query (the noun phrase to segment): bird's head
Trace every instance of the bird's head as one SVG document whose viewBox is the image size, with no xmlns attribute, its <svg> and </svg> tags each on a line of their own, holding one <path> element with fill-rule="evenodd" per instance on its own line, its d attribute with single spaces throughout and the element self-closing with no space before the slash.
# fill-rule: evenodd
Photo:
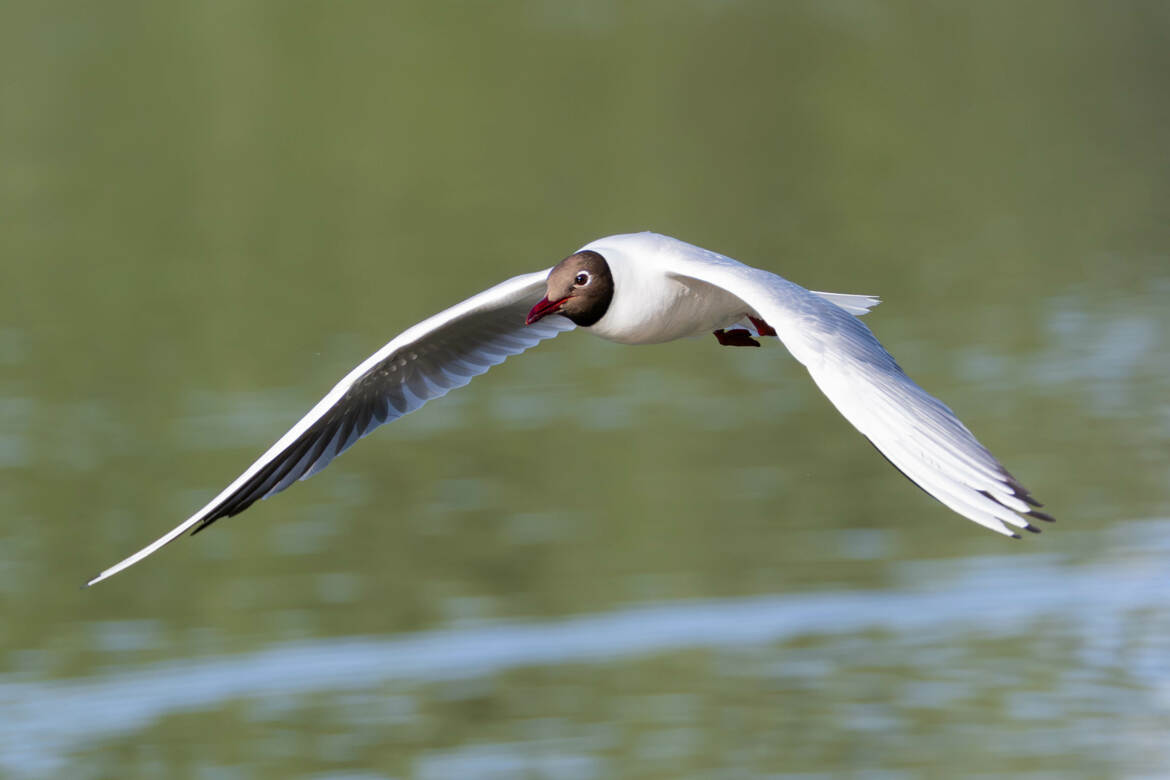
<svg viewBox="0 0 1170 780">
<path fill-rule="evenodd" d="M 561 314 L 579 326 L 586 327 L 593 325 L 604 316 L 612 300 L 614 288 L 612 275 L 608 263 L 601 254 L 590 250 L 583 250 L 564 259 L 551 270 L 548 277 L 546 295 L 530 311 L 526 319 L 526 324 L 531 324 L 551 314 Z"/>
</svg>

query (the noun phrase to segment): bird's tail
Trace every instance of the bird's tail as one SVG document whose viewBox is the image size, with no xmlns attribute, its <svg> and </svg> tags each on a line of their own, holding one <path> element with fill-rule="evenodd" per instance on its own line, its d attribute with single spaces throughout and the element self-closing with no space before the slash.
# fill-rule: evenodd
<svg viewBox="0 0 1170 780">
<path fill-rule="evenodd" d="M 877 296 L 833 293 L 828 292 L 812 291 L 816 295 L 827 300 L 857 317 L 865 314 L 873 307 L 881 302 Z"/>
</svg>

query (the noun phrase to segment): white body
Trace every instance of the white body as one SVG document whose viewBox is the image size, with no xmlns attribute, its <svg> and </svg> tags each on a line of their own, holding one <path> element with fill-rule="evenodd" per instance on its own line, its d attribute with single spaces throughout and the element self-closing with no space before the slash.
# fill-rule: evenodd
<svg viewBox="0 0 1170 780">
<path fill-rule="evenodd" d="M 693 247 L 664 236 L 648 232 L 603 238 L 586 245 L 582 250 L 594 250 L 606 258 L 614 279 L 614 297 L 605 315 L 587 330 L 603 338 L 623 344 L 649 344 L 708 334 L 715 330 L 729 327 L 744 318 L 749 312 L 742 300 L 730 293 L 692 278 L 681 278 L 670 275 L 671 262 Z"/>
</svg>

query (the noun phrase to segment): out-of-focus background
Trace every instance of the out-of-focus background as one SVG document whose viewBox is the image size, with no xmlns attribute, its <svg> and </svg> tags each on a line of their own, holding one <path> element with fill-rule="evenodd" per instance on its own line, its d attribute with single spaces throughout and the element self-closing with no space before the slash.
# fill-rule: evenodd
<svg viewBox="0 0 1170 780">
<path fill-rule="evenodd" d="M 18 778 L 693 778 L 1164 777 L 1170 774 L 1170 104 L 1170 11 L 1164 3 L 607 2 L 600 0 L 511 0 L 491 3 L 3 3 L 0 14 L 0 775 Z M 913 377 L 948 403 L 1060 521 L 1016 543 L 955 516 L 901 478 L 839 417 L 783 349 L 722 349 L 711 339 L 631 349 L 575 333 L 544 345 L 366 440 L 318 476 L 88 591 L 80 582 L 175 525 L 217 492 L 361 359 L 413 322 L 511 275 L 546 267 L 596 236 L 647 228 L 678 236 L 819 289 L 882 295 L 867 321 Z"/>
</svg>

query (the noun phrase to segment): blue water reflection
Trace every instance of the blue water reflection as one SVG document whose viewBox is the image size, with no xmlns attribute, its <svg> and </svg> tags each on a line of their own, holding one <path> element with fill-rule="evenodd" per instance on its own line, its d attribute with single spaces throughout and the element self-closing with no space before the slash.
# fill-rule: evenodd
<svg viewBox="0 0 1170 780">
<path fill-rule="evenodd" d="M 14 775 L 31 776 L 62 766 L 72 751 L 142 729 L 166 715 L 221 708 L 234 700 L 255 701 L 254 716 L 268 719 L 313 694 L 359 692 L 394 683 L 404 691 L 379 703 L 384 718 L 410 721 L 414 710 L 410 691 L 431 684 L 484 680 L 524 667 L 614 663 L 626 659 L 706 648 L 726 654 L 726 674 L 815 689 L 850 664 L 912 663 L 925 679 L 906 683 L 897 701 L 867 713 L 862 704 L 849 718 L 852 728 L 881 729 L 904 708 L 940 707 L 978 694 L 979 686 L 1015 685 L 1018 671 L 971 669 L 968 662 L 955 665 L 956 639 L 1011 639 L 1076 646 L 1080 655 L 1078 669 L 1049 690 L 1007 693 L 1012 720 L 1061 719 L 1072 703 L 1088 707 L 1094 718 L 1149 712 L 1151 717 L 1170 717 L 1170 519 L 1128 523 L 1104 535 L 1105 553 L 1094 563 L 1078 564 L 1052 554 L 906 563 L 896 569 L 903 586 L 887 591 L 840 591 L 631 606 L 606 613 L 543 621 L 480 621 L 402 636 L 333 638 L 276 644 L 255 652 L 117 669 L 72 681 L 3 681 L 0 685 L 0 711 L 7 726 L 0 734 L 0 766 Z M 139 649 L 156 641 L 157 624 L 145 622 L 94 624 L 93 633 L 105 650 Z M 481 747 L 419 760 L 436 773 L 467 763 L 491 773 L 520 759 L 499 748 Z M 541 777 L 602 777 L 600 758 L 562 755 L 566 765 Z M 327 599 L 350 598 L 359 584 L 347 574 L 318 580 Z M 1036 743 L 1034 736 L 1025 743 L 999 744 L 999 750 L 1080 750 L 1083 746 Z M 786 644 L 813 637 L 826 644 L 814 651 Z M 877 632 L 879 653 L 866 652 L 868 632 Z M 666 741 L 687 741 L 684 733 L 659 735 Z M 1134 688 L 1113 681 L 1119 669 Z"/>
</svg>

